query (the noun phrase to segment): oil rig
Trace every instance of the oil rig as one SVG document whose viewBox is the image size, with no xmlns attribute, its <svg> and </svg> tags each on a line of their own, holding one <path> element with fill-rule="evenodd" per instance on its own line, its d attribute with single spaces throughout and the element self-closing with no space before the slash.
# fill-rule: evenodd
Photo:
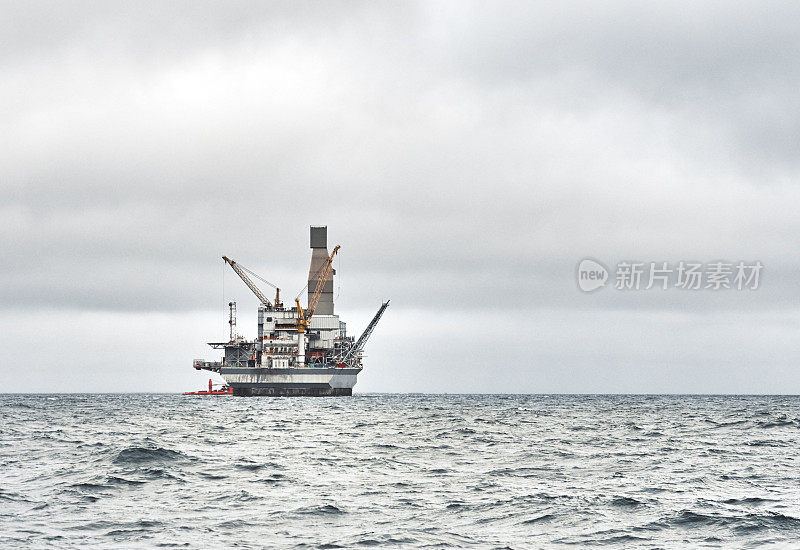
<svg viewBox="0 0 800 550">
<path fill-rule="evenodd" d="M 347 335 L 346 325 L 334 312 L 333 288 L 334 276 L 333 261 L 340 248 L 336 246 L 328 253 L 326 226 L 312 226 L 310 230 L 311 263 L 309 268 L 307 308 L 302 307 L 298 296 L 293 307 L 284 307 L 281 301 L 279 288 L 226 256 L 221 257 L 233 270 L 259 300 L 257 338 L 249 341 L 236 333 L 236 302 L 229 302 L 229 340 L 225 342 L 209 342 L 211 348 L 225 350 L 220 361 L 193 360 L 193 367 L 198 370 L 206 370 L 220 374 L 235 395 L 246 396 L 350 396 L 363 366 L 363 348 L 389 304 L 388 300 L 382 304 L 371 321 L 358 339 Z M 249 275 L 274 288 L 276 297 L 271 302 L 252 280 Z"/>
</svg>

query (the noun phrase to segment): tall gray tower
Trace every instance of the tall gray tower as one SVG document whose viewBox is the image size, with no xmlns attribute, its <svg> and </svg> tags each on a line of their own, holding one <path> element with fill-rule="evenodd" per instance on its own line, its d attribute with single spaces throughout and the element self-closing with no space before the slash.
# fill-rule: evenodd
<svg viewBox="0 0 800 550">
<path fill-rule="evenodd" d="M 310 231 L 310 246 L 312 250 L 312 254 L 308 279 L 308 303 L 310 302 L 317 285 L 319 273 L 329 256 L 327 248 L 327 226 L 311 226 Z M 315 315 L 330 315 L 334 314 L 333 294 L 333 277 L 336 271 L 332 269 L 325 282 L 322 293 L 315 311 Z"/>
</svg>

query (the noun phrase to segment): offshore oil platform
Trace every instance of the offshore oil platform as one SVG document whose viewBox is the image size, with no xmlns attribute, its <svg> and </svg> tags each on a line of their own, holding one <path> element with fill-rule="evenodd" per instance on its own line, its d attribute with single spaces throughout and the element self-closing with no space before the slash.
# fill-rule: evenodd
<svg viewBox="0 0 800 550">
<path fill-rule="evenodd" d="M 222 259 L 228 264 L 260 301 L 258 308 L 258 331 L 256 340 L 247 340 L 236 333 L 236 302 L 229 302 L 229 341 L 208 343 L 211 348 L 225 350 L 220 361 L 193 360 L 194 369 L 219 373 L 236 396 L 330 396 L 351 395 L 359 374 L 363 368 L 362 359 L 365 345 L 390 302 L 384 302 L 358 340 L 347 335 L 346 325 L 334 312 L 333 288 L 334 276 L 333 261 L 340 247 L 334 247 L 332 253 L 327 250 L 327 226 L 312 226 L 310 232 L 310 245 L 312 252 L 308 278 L 308 300 L 306 309 L 302 307 L 298 296 L 293 307 L 284 307 L 280 300 L 280 289 L 228 257 Z M 276 291 L 274 302 L 270 301 L 251 279 L 248 274 L 273 287 Z"/>
</svg>

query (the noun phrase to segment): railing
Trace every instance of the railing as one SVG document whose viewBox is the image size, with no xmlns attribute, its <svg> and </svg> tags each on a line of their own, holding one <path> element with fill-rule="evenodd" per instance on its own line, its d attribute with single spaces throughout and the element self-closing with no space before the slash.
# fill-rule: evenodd
<svg viewBox="0 0 800 550">
<path fill-rule="evenodd" d="M 193 361 L 193 365 L 196 370 L 201 370 L 218 371 L 222 368 L 223 364 L 222 362 L 211 362 L 197 359 Z"/>
</svg>

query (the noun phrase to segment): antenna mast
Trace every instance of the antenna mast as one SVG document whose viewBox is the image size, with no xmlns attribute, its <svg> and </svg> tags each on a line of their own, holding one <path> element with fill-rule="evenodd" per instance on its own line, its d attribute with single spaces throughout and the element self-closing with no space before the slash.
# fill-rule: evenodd
<svg viewBox="0 0 800 550">
<path fill-rule="evenodd" d="M 236 315 L 237 317 L 236 308 L 236 302 L 232 300 L 229 304 L 229 314 L 230 336 L 230 342 L 233 342 L 236 336 Z"/>
</svg>

